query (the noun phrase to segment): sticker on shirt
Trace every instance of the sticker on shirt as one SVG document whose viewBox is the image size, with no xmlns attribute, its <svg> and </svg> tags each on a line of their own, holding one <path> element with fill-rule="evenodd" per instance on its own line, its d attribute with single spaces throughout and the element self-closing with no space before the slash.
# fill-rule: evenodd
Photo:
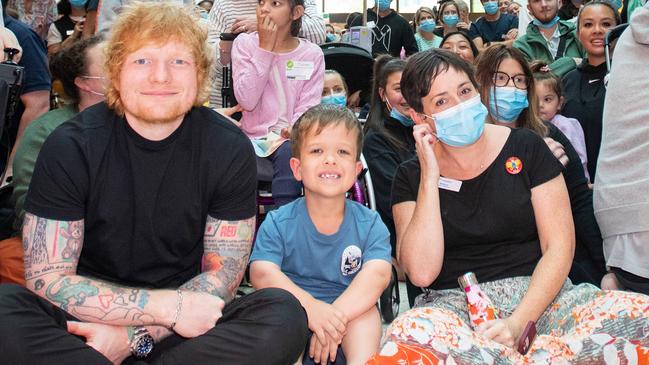
<svg viewBox="0 0 649 365">
<path fill-rule="evenodd" d="M 505 165 L 506 171 L 510 174 L 515 175 L 521 172 L 523 168 L 523 164 L 521 160 L 517 157 L 511 157 L 506 160 Z"/>
<path fill-rule="evenodd" d="M 373 21 L 368 21 L 366 25 L 368 28 L 372 28 L 376 27 L 376 23 Z"/>
<path fill-rule="evenodd" d="M 342 254 L 341 263 L 341 272 L 343 276 L 347 276 L 352 275 L 356 273 L 360 270 L 362 263 L 361 259 L 362 255 L 361 249 L 357 246 L 351 245 L 346 247 Z"/>
<path fill-rule="evenodd" d="M 438 188 L 451 191 L 458 192 L 459 192 L 463 181 L 442 177 L 440 177 L 438 183 Z"/>
<path fill-rule="evenodd" d="M 314 69 L 314 63 L 310 61 L 298 61 L 288 60 L 286 63 L 286 77 L 291 80 L 310 80 L 312 74 Z"/>
</svg>

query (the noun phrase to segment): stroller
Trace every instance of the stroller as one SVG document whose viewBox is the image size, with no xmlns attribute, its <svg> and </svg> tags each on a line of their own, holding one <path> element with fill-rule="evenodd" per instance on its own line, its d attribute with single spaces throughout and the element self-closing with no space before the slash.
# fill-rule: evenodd
<svg viewBox="0 0 649 365">
<path fill-rule="evenodd" d="M 360 47 L 346 43 L 327 43 L 320 46 L 325 56 L 325 65 L 326 69 L 334 70 L 341 74 L 345 80 L 349 89 L 349 95 L 361 90 L 361 101 L 360 105 L 364 105 L 367 101 L 367 96 L 371 94 L 371 83 L 373 71 L 373 65 L 374 61 L 370 53 L 366 50 Z"/>
</svg>

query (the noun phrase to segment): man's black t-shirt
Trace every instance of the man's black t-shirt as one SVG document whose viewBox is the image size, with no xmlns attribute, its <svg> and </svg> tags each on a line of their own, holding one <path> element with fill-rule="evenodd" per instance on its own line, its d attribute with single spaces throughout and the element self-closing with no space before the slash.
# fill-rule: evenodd
<svg viewBox="0 0 649 365">
<path fill-rule="evenodd" d="M 45 142 L 39 155 L 25 203 L 25 210 L 39 217 L 62 221 L 84 220 L 85 232 L 77 273 L 123 285 L 157 288 L 175 288 L 200 273 L 200 262 L 203 251 L 203 238 L 207 215 L 224 220 L 238 220 L 250 218 L 255 214 L 256 164 L 251 143 L 239 129 L 210 109 L 194 108 L 186 115 L 181 125 L 168 137 L 160 141 L 147 140 L 132 130 L 124 118 L 116 116 L 103 102 L 86 110 L 57 128 Z"/>
<path fill-rule="evenodd" d="M 436 289 L 458 288 L 457 278 L 470 270 L 475 273 L 479 281 L 483 282 L 518 276 L 530 276 L 542 254 L 531 199 L 531 189 L 552 179 L 561 173 L 561 165 L 538 135 L 528 129 L 513 129 L 497 158 L 483 173 L 473 179 L 462 181 L 459 192 L 439 189 L 444 239 L 444 256 L 441 272 L 429 288 Z M 416 201 L 420 182 L 420 162 L 415 158 L 404 163 L 398 169 L 393 183 L 392 204 L 409 201 Z M 517 174 L 509 163 L 513 160 L 522 163 L 522 168 Z"/>
</svg>

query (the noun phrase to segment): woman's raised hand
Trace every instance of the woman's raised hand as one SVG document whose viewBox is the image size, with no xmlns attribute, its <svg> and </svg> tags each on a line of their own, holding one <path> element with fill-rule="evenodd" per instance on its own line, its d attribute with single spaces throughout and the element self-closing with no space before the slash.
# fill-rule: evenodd
<svg viewBox="0 0 649 365">
<path fill-rule="evenodd" d="M 431 127 L 427 124 L 419 124 L 414 126 L 413 131 L 413 135 L 415 140 L 417 153 L 421 168 L 422 180 L 432 182 L 436 185 L 440 175 L 439 168 L 434 151 L 434 146 L 438 141 Z"/>
</svg>

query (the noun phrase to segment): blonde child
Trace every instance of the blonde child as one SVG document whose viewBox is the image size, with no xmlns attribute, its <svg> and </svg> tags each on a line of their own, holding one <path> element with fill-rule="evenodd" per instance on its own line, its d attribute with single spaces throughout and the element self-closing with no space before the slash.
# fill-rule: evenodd
<svg viewBox="0 0 649 365">
<path fill-rule="evenodd" d="M 347 103 L 348 87 L 342 75 L 338 72 L 334 70 L 325 70 L 324 84 L 321 101 L 322 104 L 331 104 L 346 107 Z"/>
</svg>

